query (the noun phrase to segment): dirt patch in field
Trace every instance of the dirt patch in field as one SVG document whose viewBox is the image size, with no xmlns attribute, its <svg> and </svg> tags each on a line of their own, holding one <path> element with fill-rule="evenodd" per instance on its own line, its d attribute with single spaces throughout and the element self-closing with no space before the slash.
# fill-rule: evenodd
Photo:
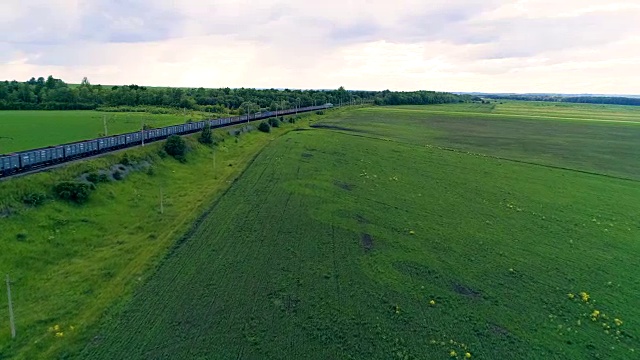
<svg viewBox="0 0 640 360">
<path fill-rule="evenodd" d="M 369 234 L 365 233 L 361 235 L 361 242 L 365 252 L 370 252 L 372 249 L 373 251 L 374 244 L 373 237 Z"/>
<path fill-rule="evenodd" d="M 476 299 L 480 299 L 481 297 L 481 293 L 475 290 L 461 284 L 457 283 L 453 284 L 453 290 L 457 293 L 464 296 L 470 297 Z"/>
<path fill-rule="evenodd" d="M 355 187 L 355 185 L 347 183 L 341 181 L 335 180 L 333 184 L 347 191 L 352 191 Z"/>
<path fill-rule="evenodd" d="M 303 153 L 300 155 L 304 158 L 309 158 L 313 157 L 313 154 L 309 153 Z"/>
</svg>

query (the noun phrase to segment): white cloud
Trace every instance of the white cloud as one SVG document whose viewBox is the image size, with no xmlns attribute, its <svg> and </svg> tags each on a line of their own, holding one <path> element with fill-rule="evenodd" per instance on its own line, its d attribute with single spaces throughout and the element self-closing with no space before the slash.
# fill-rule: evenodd
<svg viewBox="0 0 640 360">
<path fill-rule="evenodd" d="M 470 0 L 399 0 L 395 1 L 357 0 L 313 2 L 286 0 L 227 0 L 186 2 L 139 0 L 124 2 L 77 0 L 26 1 L 4 0 L 0 6 L 0 72 L 8 79 L 26 80 L 32 76 L 54 75 L 70 82 L 78 82 L 86 75 L 93 83 L 158 85 L 162 86 L 336 88 L 341 85 L 353 89 L 371 89 L 473 91 L 639 93 L 640 32 L 640 5 L 635 1 L 566 0 L 562 2 L 545 0 L 482 1 Z"/>
</svg>

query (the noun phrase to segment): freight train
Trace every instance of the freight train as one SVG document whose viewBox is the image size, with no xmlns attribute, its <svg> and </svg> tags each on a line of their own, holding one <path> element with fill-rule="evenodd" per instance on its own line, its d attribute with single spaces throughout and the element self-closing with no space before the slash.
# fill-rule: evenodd
<svg viewBox="0 0 640 360">
<path fill-rule="evenodd" d="M 323 105 L 276 111 L 260 112 L 241 116 L 213 119 L 133 132 L 94 139 L 23 151 L 10 154 L 0 155 L 0 178 L 23 172 L 49 167 L 53 165 L 129 147 L 164 139 L 172 135 L 184 135 L 200 131 L 208 124 L 213 128 L 226 126 L 278 116 L 295 114 L 299 112 L 305 112 L 322 110 L 333 107 L 332 103 Z"/>
</svg>

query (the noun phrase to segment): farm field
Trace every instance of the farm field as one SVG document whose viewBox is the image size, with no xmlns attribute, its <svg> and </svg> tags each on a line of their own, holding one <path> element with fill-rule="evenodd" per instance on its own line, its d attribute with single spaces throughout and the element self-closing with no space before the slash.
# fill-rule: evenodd
<svg viewBox="0 0 640 360">
<path fill-rule="evenodd" d="M 445 104 L 426 107 L 422 106 L 398 106 L 397 108 L 437 114 L 442 113 L 453 115 L 460 113 L 477 117 L 487 116 L 495 118 L 509 117 L 514 118 L 525 118 L 543 120 L 575 120 L 605 122 L 621 122 L 640 123 L 640 107 L 632 106 L 584 104 L 541 102 L 515 101 L 500 101 L 487 104 L 472 103 L 466 104 Z"/>
<path fill-rule="evenodd" d="M 199 144 L 196 140 L 197 135 L 185 137 L 190 150 L 185 165 L 170 157 L 162 157 L 159 152 L 163 144 L 158 142 L 89 160 L 76 162 L 53 170 L 0 182 L 0 273 L 3 279 L 0 294 L 0 359 L 54 359 L 71 357 L 75 349 L 82 349 L 107 311 L 128 299 L 132 291 L 145 281 L 173 245 L 231 184 L 254 158 L 260 149 L 285 132 L 309 123 L 304 120 L 294 125 L 287 124 L 266 134 L 257 131 L 231 136 L 228 132 L 236 127 L 213 130 L 218 144 L 212 148 Z M 150 164 L 149 168 L 133 171 L 123 180 L 98 184 L 86 204 L 80 205 L 59 200 L 53 196 L 52 187 L 60 182 L 78 179 L 79 175 L 125 163 L 125 158 L 129 162 Z M 5 273 L 10 275 L 17 332 L 17 339 L 11 340 L 4 280 Z M 43 204 L 36 207 L 23 204 L 23 197 L 30 194 L 47 196 Z"/>
<path fill-rule="evenodd" d="M 291 132 L 274 140 L 184 240 L 176 246 L 155 273 L 135 293 L 131 301 L 111 313 L 81 354 L 88 359 L 138 358 L 159 359 L 214 358 L 537 359 L 635 359 L 640 348 L 640 310 L 636 305 L 640 284 L 636 269 L 640 232 L 639 212 L 640 192 L 635 156 L 640 127 L 632 124 L 515 119 L 450 115 L 443 118 L 422 108 L 365 108 L 333 114 L 315 123 L 313 129 Z"/>
<path fill-rule="evenodd" d="M 161 114 L 87 111 L 0 111 L 0 137 L 8 137 L 13 139 L 0 138 L 0 154 L 30 149 L 95 138 L 104 133 L 103 118 L 106 117 L 107 122 L 108 134 L 118 134 L 140 130 L 142 122 L 153 127 L 159 127 L 174 124 L 183 123 L 190 118 L 200 119 L 201 115 L 195 114 L 191 116 L 187 115 Z"/>
</svg>

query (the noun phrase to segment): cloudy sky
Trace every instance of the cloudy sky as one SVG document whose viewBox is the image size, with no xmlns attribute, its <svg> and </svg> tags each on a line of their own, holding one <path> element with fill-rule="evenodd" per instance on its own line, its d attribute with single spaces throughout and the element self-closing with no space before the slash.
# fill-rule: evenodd
<svg viewBox="0 0 640 360">
<path fill-rule="evenodd" d="M 92 83 L 198 87 L 323 88 L 418 90 L 508 92 L 548 92 L 640 94 L 640 0 L 341 0 L 307 1 L 297 0 L 0 0 L 0 78 L 25 81 L 32 77 L 52 75 L 68 82 L 79 82 L 86 75 Z"/>
</svg>

